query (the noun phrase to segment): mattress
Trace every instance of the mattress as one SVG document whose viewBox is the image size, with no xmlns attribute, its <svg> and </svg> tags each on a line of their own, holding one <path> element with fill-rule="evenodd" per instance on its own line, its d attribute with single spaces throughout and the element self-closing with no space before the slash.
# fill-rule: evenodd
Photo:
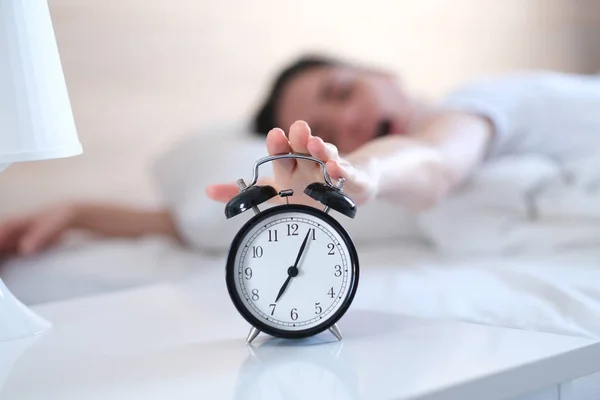
<svg viewBox="0 0 600 400">
<path fill-rule="evenodd" d="M 573 254 L 557 256 L 448 256 L 437 253 L 422 243 L 403 242 L 390 244 L 359 246 L 360 268 L 359 294 L 354 301 L 358 307 L 369 307 L 370 303 L 387 304 L 396 311 L 401 303 L 405 315 L 457 320 L 499 326 L 589 337 L 600 338 L 600 269 L 597 255 Z M 183 280 L 201 277 L 216 280 L 215 284 L 224 284 L 224 254 L 204 254 L 188 250 L 165 238 L 149 237 L 141 239 L 104 240 L 66 245 L 33 257 L 5 261 L 0 268 L 0 275 L 12 292 L 27 305 L 39 304 L 116 291 L 173 280 Z"/>
</svg>

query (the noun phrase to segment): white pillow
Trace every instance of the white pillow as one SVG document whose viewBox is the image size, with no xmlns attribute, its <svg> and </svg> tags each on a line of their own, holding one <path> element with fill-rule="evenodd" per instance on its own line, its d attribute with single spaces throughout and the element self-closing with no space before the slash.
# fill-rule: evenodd
<svg viewBox="0 0 600 400">
<path fill-rule="evenodd" d="M 226 250 L 237 232 L 245 222 L 251 218 L 254 213 L 248 212 L 227 220 L 224 214 L 225 205 L 211 200 L 205 195 L 205 189 L 210 184 L 224 182 L 234 182 L 241 177 L 248 182 L 252 179 L 253 166 L 256 160 L 267 155 L 264 137 L 252 133 L 242 125 L 233 125 L 209 128 L 187 137 L 172 148 L 156 161 L 153 170 L 160 191 L 166 203 L 175 216 L 180 233 L 189 244 L 204 251 L 221 252 Z M 364 206 L 359 206 L 357 215 L 354 220 L 335 212 L 331 213 L 349 232 L 357 244 L 381 243 L 383 241 L 414 240 L 423 240 L 416 223 L 416 217 L 402 208 L 382 202 L 374 202 Z M 260 166 L 260 176 L 272 176 L 272 162 Z"/>
</svg>

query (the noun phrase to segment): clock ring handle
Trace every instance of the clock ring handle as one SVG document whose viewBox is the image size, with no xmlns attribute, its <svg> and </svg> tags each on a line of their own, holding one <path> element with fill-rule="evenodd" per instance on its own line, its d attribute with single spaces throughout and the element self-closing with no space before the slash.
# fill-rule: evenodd
<svg viewBox="0 0 600 400">
<path fill-rule="evenodd" d="M 279 193 L 272 186 L 266 185 L 261 186 L 257 184 L 259 176 L 259 167 L 265 163 L 281 159 L 300 159 L 315 162 L 321 166 L 325 183 L 319 182 L 314 182 L 310 184 L 304 189 L 304 193 L 315 200 L 325 205 L 324 211 L 328 212 L 329 209 L 333 209 L 353 219 L 356 214 L 356 206 L 353 200 L 345 193 L 341 189 L 345 181 L 342 177 L 335 185 L 326 171 L 326 163 L 307 154 L 295 153 L 286 153 L 267 156 L 256 161 L 254 165 L 252 181 L 247 186 L 242 178 L 237 181 L 240 191 L 226 206 L 225 213 L 228 219 L 251 208 L 257 213 L 260 212 L 257 206 L 274 197 Z M 284 196 L 283 191 L 278 194 Z"/>
<path fill-rule="evenodd" d="M 284 153 L 282 154 L 277 154 L 265 157 L 258 160 L 255 162 L 253 170 L 253 178 L 248 187 L 254 186 L 258 180 L 258 174 L 259 168 L 262 164 L 273 161 L 281 159 L 287 159 L 292 158 L 297 159 L 301 159 L 315 162 L 321 165 L 325 182 L 333 188 L 337 190 L 341 190 L 341 187 L 344 181 L 341 177 L 339 184 L 334 184 L 328 174 L 326 170 L 326 165 L 323 161 L 306 154 L 296 153 Z"/>
</svg>

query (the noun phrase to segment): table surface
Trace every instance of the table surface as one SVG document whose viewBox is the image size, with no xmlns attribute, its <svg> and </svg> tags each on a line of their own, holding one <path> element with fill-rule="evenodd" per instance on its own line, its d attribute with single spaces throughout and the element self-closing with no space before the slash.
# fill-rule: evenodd
<svg viewBox="0 0 600 400">
<path fill-rule="evenodd" d="M 61 399 L 229 399 L 416 399 L 443 400 L 469 398 L 503 399 L 524 394 L 600 370 L 600 344 L 588 339 L 456 322 L 410 318 L 390 311 L 389 304 L 382 308 L 359 299 L 377 288 L 361 287 L 353 306 L 339 324 L 345 340 L 338 342 L 329 332 L 300 342 L 275 339 L 262 334 L 249 347 L 245 341 L 249 326 L 236 312 L 226 293 L 223 274 L 219 271 L 184 283 L 159 285 L 40 306 L 33 309 L 55 324 L 50 331 L 32 340 L 0 345 L 0 400 Z"/>
</svg>

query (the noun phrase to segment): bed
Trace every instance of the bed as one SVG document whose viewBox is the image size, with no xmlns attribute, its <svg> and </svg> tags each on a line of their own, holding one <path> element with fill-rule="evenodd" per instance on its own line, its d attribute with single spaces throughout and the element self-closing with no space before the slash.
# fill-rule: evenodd
<svg viewBox="0 0 600 400">
<path fill-rule="evenodd" d="M 359 218 L 343 221 L 356 242 L 361 262 L 360 290 L 369 295 L 360 296 L 361 306 L 369 307 L 369 303 L 401 305 L 406 315 L 468 322 L 600 339 L 600 208 L 600 161 L 585 159 L 567 165 L 529 156 L 501 159 L 484 169 L 462 190 L 437 209 L 415 216 L 388 204 L 377 204 L 359 208 Z M 264 154 L 263 144 L 252 136 L 233 135 L 195 135 L 177 144 L 156 161 L 152 170 L 165 204 L 174 214 L 187 246 L 162 237 L 132 239 L 74 240 L 36 256 L 6 260 L 0 266 L 0 275 L 15 295 L 27 304 L 39 304 L 111 292 L 169 281 L 215 276 L 214 271 L 223 271 L 227 248 L 236 231 L 248 217 L 225 221 L 222 205 L 208 200 L 203 189 L 211 182 L 232 181 L 240 177 L 250 179 L 252 162 Z M 593 376 L 573 382 L 574 393 L 589 393 L 600 393 L 600 377 Z M 229 168 L 214 169 L 224 151 L 230 155 Z M 198 157 L 198 149 L 212 146 L 216 151 L 204 157 Z"/>
<path fill-rule="evenodd" d="M 407 315 L 455 319 L 477 323 L 589 337 L 600 338 L 600 270 L 597 259 L 587 256 L 541 257 L 537 256 L 511 257 L 480 256 L 450 257 L 441 255 L 428 246 L 418 243 L 401 245 L 358 246 L 361 263 L 360 290 L 368 292 L 369 296 L 360 297 L 365 301 L 381 302 L 381 296 L 388 298 L 390 302 L 401 303 Z M 68 245 L 51 250 L 44 254 L 25 259 L 9 260 L 2 265 L 2 276 L 10 290 L 26 304 L 38 304 L 121 290 L 173 280 L 184 280 L 216 270 L 224 270 L 224 255 L 205 255 L 163 238 L 146 238 L 137 240 L 108 240 Z"/>
<path fill-rule="evenodd" d="M 354 221 L 332 212 L 349 231 L 358 248 L 362 267 L 361 288 L 373 291 L 368 298 L 393 295 L 393 301 L 402 303 L 406 314 L 439 318 L 456 318 L 472 322 L 600 338 L 600 235 L 600 161 L 586 158 L 566 165 L 527 155 L 502 159 L 490 164 L 472 179 L 467 186 L 435 210 L 416 215 L 389 204 L 379 203 L 361 206 Z M 251 213 L 227 220 L 224 215 L 224 205 L 209 200 L 203 190 L 212 182 L 233 181 L 241 177 L 250 180 L 254 161 L 265 154 L 263 139 L 249 134 L 239 125 L 209 128 L 212 134 L 193 134 L 176 143 L 156 159 L 151 170 L 165 206 L 171 210 L 187 246 L 161 237 L 148 237 L 137 239 L 76 239 L 36 256 L 9 260 L 0 265 L 0 274 L 14 294 L 27 304 L 38 304 L 190 277 L 211 269 L 224 269 L 224 258 L 232 238 Z M 271 173 L 268 164 L 260 169 L 265 176 Z M 222 162 L 223 153 L 228 155 L 227 163 Z"/>
</svg>

